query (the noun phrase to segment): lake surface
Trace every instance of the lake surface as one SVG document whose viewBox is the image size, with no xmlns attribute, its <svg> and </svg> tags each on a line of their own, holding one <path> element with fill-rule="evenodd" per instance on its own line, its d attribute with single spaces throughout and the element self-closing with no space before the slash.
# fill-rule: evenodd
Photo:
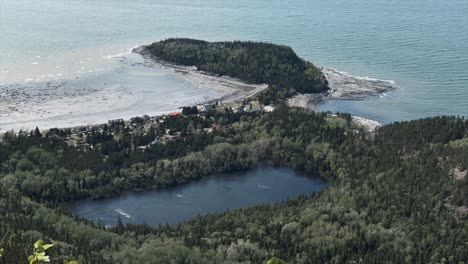
<svg viewBox="0 0 468 264">
<path fill-rule="evenodd" d="M 108 226 L 117 224 L 119 215 L 123 222 L 154 225 L 169 223 L 174 224 L 194 217 L 198 214 L 221 212 L 231 209 L 242 208 L 268 202 L 272 203 L 281 201 L 291 197 L 317 192 L 326 188 L 326 183 L 318 178 L 304 175 L 288 168 L 259 167 L 248 171 L 207 177 L 195 182 L 165 190 L 145 192 L 133 192 L 125 194 L 119 197 L 95 201 L 90 200 L 77 202 L 71 206 L 72 212 L 93 221 L 99 222 Z"/>
<path fill-rule="evenodd" d="M 378 0 L 373 1 L 361 0 L 346 1 L 340 0 L 292 0 L 288 1 L 272 0 L 241 0 L 233 1 L 211 0 L 69 0 L 0 0 L 0 30 L 2 37 L 0 44 L 0 89 L 5 89 L 1 84 L 29 81 L 45 81 L 51 79 L 99 79 L 103 76 L 113 76 L 116 69 L 125 80 L 125 69 L 120 60 L 133 47 L 169 37 L 188 37 L 212 40 L 251 40 L 268 41 L 292 46 L 299 55 L 321 66 L 331 67 L 354 75 L 395 81 L 401 89 L 366 101 L 328 101 L 321 106 L 322 110 L 340 110 L 386 122 L 446 114 L 468 116 L 468 0 L 424 0 L 398 1 Z M 153 86 L 154 92 L 165 96 L 155 96 L 155 103 L 176 97 L 180 85 L 165 84 Z M 137 85 L 130 83 L 129 89 Z"/>
</svg>

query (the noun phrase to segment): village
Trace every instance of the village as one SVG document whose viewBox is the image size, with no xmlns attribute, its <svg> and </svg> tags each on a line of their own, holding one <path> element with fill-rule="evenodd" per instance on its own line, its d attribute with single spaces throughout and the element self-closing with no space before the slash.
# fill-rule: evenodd
<svg viewBox="0 0 468 264">
<path fill-rule="evenodd" d="M 242 101 L 236 101 L 228 102 L 216 101 L 209 103 L 186 107 L 162 115 L 154 116 L 145 115 L 138 117 L 134 117 L 128 120 L 120 119 L 108 120 L 108 122 L 103 124 L 77 126 L 69 128 L 53 128 L 41 131 L 39 128 L 29 131 L 28 136 L 36 136 L 55 137 L 63 140 L 70 146 L 85 149 L 94 149 L 97 144 L 104 142 L 116 142 L 127 141 L 126 146 L 137 151 L 145 152 L 155 145 L 165 145 L 169 143 L 182 142 L 186 138 L 188 130 L 192 131 L 202 131 L 207 134 L 221 133 L 230 126 L 229 122 L 216 122 L 215 113 L 232 114 L 247 114 L 254 115 L 271 112 L 276 108 L 272 105 L 267 105 L 261 104 L 258 100 L 251 98 L 246 98 Z M 344 122 L 349 122 L 352 120 L 356 125 L 355 133 L 359 133 L 359 126 L 372 133 L 382 124 L 372 120 L 352 115 L 337 116 L 337 114 L 329 113 L 327 120 L 330 126 L 342 126 Z M 17 134 L 27 134 L 20 130 Z"/>
<path fill-rule="evenodd" d="M 41 131 L 37 128 L 30 132 L 30 136 L 34 136 L 57 137 L 65 140 L 71 146 L 83 148 L 93 148 L 95 144 L 108 140 L 112 137 L 115 141 L 119 141 L 125 135 L 132 136 L 135 150 L 145 151 L 153 145 L 162 144 L 183 140 L 186 135 L 186 127 L 190 127 L 194 129 L 202 130 L 207 133 L 219 132 L 226 128 L 224 124 L 219 124 L 215 122 L 214 114 L 218 111 L 235 113 L 245 113 L 256 114 L 273 111 L 275 107 L 263 105 L 255 100 L 248 101 L 244 99 L 244 102 L 230 102 L 228 103 L 216 102 L 190 107 L 184 107 L 176 111 L 170 112 L 166 114 L 157 116 L 150 116 L 146 115 L 139 117 L 134 117 L 129 120 L 119 119 L 110 120 L 105 124 L 78 126 L 70 128 L 53 128 L 46 131 Z M 196 127 L 192 124 L 195 122 L 198 124 Z M 183 118 L 189 116 L 189 120 Z"/>
</svg>

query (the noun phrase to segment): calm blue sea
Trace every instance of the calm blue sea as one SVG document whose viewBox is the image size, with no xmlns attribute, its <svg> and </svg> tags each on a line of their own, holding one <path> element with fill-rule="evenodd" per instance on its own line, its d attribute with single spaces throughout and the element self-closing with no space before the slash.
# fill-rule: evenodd
<svg viewBox="0 0 468 264">
<path fill-rule="evenodd" d="M 438 115 L 468 115 L 468 0 L 376 0 L 372 1 L 356 0 L 281 0 L 240 0 L 232 1 L 208 0 L 0 0 L 0 83 L 17 82 L 28 80 L 46 80 L 50 78 L 75 78 L 80 75 L 99 74 L 99 70 L 112 70 L 119 62 L 108 58 L 128 51 L 131 47 L 170 37 L 188 37 L 212 40 L 254 40 L 275 42 L 292 46 L 298 54 L 318 65 L 330 67 L 355 75 L 395 81 L 400 89 L 366 101 L 337 101 L 324 103 L 320 109 L 345 111 L 386 122 Z"/>
</svg>

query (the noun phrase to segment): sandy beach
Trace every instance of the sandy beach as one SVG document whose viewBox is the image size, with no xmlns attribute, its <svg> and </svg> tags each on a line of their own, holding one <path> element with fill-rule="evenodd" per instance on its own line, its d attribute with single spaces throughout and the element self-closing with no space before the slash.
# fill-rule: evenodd
<svg viewBox="0 0 468 264">
<path fill-rule="evenodd" d="M 156 67 L 160 66 L 172 69 L 176 72 L 181 74 L 185 79 L 195 86 L 201 89 L 208 89 L 224 95 L 219 98 L 215 99 L 226 102 L 236 101 L 251 97 L 268 88 L 268 84 L 248 84 L 238 79 L 227 76 L 215 76 L 202 71 L 198 71 L 195 67 L 188 67 L 172 64 L 161 60 L 154 56 L 146 50 L 146 46 L 143 45 L 133 49 L 133 52 L 142 56 L 145 60 L 147 64 L 151 64 Z"/>
<path fill-rule="evenodd" d="M 38 126 L 41 130 L 56 127 L 71 127 L 81 125 L 90 125 L 104 123 L 112 119 L 122 118 L 127 119 L 137 116 L 148 115 L 158 115 L 176 110 L 185 106 L 220 100 L 226 102 L 233 101 L 252 96 L 267 88 L 267 85 L 251 85 L 232 78 L 210 76 L 189 68 L 172 67 L 144 58 L 137 54 L 130 53 L 117 57 L 108 58 L 118 60 L 120 67 L 112 70 L 81 77 L 71 80 L 31 81 L 22 83 L 2 84 L 0 88 L 0 133 L 12 130 L 30 130 Z"/>
<path fill-rule="evenodd" d="M 225 102 L 229 102 L 241 100 L 245 98 L 249 98 L 255 95 L 268 88 L 268 84 L 262 84 L 258 85 L 252 84 L 248 84 L 237 79 L 225 76 L 218 77 L 201 72 L 194 69 L 182 69 L 178 67 L 174 68 L 176 72 L 181 73 L 182 76 L 193 85 L 201 89 L 209 89 L 222 95 L 221 97 L 214 99 Z"/>
<path fill-rule="evenodd" d="M 109 59 L 118 61 L 119 67 L 109 70 L 64 80 L 36 81 L 32 80 L 21 83 L 1 84 L 0 89 L 0 133 L 12 130 L 30 130 L 35 128 L 46 129 L 57 127 L 70 127 L 105 123 L 109 120 L 121 118 L 128 119 L 132 117 L 146 115 L 154 116 L 173 111 L 185 106 L 217 101 L 227 102 L 236 101 L 253 96 L 267 88 L 266 84 L 258 85 L 245 83 L 237 79 L 210 75 L 200 71 L 193 67 L 182 67 L 160 61 L 148 54 L 142 45 L 128 53 L 109 57 Z M 323 94 L 300 94 L 288 100 L 289 105 L 314 110 L 322 100 L 360 100 L 396 89 L 393 82 L 353 76 L 330 68 L 322 68 L 330 84 L 330 92 Z M 356 121 L 373 130 L 380 125 L 378 122 L 355 116 Z"/>
</svg>

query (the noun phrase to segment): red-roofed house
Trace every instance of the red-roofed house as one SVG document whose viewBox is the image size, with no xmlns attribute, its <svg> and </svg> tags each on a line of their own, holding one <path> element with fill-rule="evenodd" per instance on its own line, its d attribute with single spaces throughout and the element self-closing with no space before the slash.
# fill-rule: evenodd
<svg viewBox="0 0 468 264">
<path fill-rule="evenodd" d="M 182 114 L 182 112 L 172 112 L 167 115 L 172 117 L 173 116 L 178 116 Z"/>
<path fill-rule="evenodd" d="M 213 124 L 212 127 L 212 129 L 217 130 L 223 129 L 222 128 L 222 126 L 218 124 Z"/>
</svg>

